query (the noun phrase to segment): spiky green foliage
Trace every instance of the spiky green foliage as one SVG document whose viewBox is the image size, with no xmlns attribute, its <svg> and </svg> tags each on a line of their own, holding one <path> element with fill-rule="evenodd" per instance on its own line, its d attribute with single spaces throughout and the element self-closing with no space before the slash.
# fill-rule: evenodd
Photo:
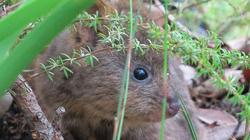
<svg viewBox="0 0 250 140">
<path fill-rule="evenodd" d="M 80 61 L 84 60 L 82 63 L 87 64 L 93 67 L 94 65 L 94 61 L 97 61 L 98 63 L 98 60 L 92 53 L 90 48 L 89 47 L 83 48 L 82 48 L 78 50 L 73 50 L 73 53 L 70 55 L 63 53 L 59 56 L 55 58 L 50 58 L 47 62 L 46 64 L 41 63 L 40 66 L 43 71 L 52 82 L 54 74 L 53 71 L 58 70 L 58 69 L 63 72 L 65 77 L 68 78 L 70 74 L 73 74 L 73 71 L 68 67 L 74 65 L 81 66 L 81 63 Z"/>
</svg>

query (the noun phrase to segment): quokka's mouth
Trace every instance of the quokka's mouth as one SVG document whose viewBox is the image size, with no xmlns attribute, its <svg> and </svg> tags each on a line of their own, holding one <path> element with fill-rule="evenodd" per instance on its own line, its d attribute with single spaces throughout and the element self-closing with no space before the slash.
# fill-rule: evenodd
<svg viewBox="0 0 250 140">
<path fill-rule="evenodd" d="M 168 104 L 170 103 L 168 103 L 166 111 L 166 119 L 169 118 L 173 117 L 178 113 L 180 109 L 180 105 L 179 102 L 176 102 L 172 103 Z M 146 115 L 142 118 L 144 118 L 144 121 L 153 122 L 159 122 L 161 120 L 162 114 L 162 109 L 159 109 L 159 110 L 149 113 L 151 114 Z"/>
<path fill-rule="evenodd" d="M 168 105 L 167 113 L 169 113 L 166 115 L 170 115 L 166 117 L 171 117 L 175 116 L 178 112 L 180 108 L 180 105 L 178 101 L 170 103 L 168 103 Z"/>
</svg>

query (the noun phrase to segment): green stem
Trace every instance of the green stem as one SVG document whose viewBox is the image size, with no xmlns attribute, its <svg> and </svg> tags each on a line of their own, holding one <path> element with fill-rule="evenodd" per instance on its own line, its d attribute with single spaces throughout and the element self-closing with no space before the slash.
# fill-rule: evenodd
<svg viewBox="0 0 250 140">
<path fill-rule="evenodd" d="M 132 1 L 134 0 L 130 0 L 130 13 L 129 11 L 130 19 L 130 34 L 129 45 L 127 55 L 126 63 L 124 71 L 124 78 L 122 86 L 122 88 L 119 101 L 118 108 L 118 132 L 116 140 L 120 140 L 120 139 L 122 135 L 122 129 L 124 120 L 126 104 L 127 103 L 128 89 L 129 84 L 130 66 L 133 44 L 134 31 L 133 28 L 133 5 Z M 122 108 L 122 111 L 121 109 L 119 108 Z M 120 111 L 120 109 L 121 110 L 121 114 Z M 123 104 L 122 102 L 123 100 Z"/>
<path fill-rule="evenodd" d="M 168 0 L 165 0 L 164 3 L 165 12 L 164 15 L 164 38 L 163 59 L 163 90 L 163 94 L 164 98 L 162 104 L 162 114 L 161 123 L 160 136 L 160 140 L 164 140 L 165 132 L 166 121 L 167 104 L 167 100 L 168 94 L 167 96 L 168 90 L 167 86 L 168 74 L 168 50 L 169 46 L 168 37 L 168 30 L 169 32 L 168 25 L 168 9 L 167 11 L 168 4 Z"/>
</svg>

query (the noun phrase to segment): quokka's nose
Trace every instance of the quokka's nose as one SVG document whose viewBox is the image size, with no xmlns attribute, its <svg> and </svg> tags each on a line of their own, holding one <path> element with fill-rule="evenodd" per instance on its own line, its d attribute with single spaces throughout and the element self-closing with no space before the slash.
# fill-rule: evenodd
<svg viewBox="0 0 250 140">
<path fill-rule="evenodd" d="M 169 116 L 170 117 L 171 117 L 177 114 L 180 108 L 180 104 L 178 99 L 176 98 L 168 98 L 167 100 L 168 108 L 167 112 Z"/>
</svg>

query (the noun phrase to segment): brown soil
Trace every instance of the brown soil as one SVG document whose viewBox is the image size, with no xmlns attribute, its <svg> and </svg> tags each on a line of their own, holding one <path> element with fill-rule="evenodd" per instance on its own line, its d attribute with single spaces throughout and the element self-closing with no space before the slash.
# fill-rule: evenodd
<svg viewBox="0 0 250 140">
<path fill-rule="evenodd" d="M 19 109 L 15 103 L 13 103 L 10 108 L 0 119 L 0 140 L 32 140 L 31 131 L 30 127 L 29 127 L 28 123 L 25 118 L 23 112 Z"/>
</svg>

